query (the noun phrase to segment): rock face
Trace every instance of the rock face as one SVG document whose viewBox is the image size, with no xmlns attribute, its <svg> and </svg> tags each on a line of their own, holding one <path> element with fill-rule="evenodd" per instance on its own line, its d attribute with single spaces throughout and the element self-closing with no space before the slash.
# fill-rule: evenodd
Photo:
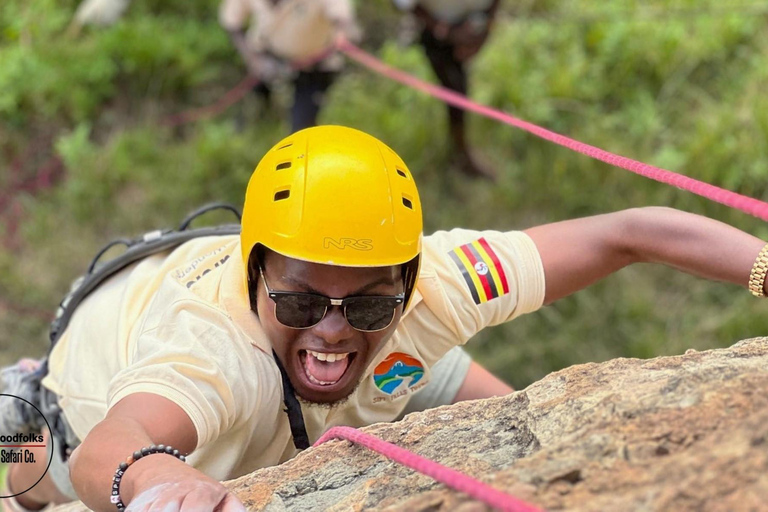
<svg viewBox="0 0 768 512">
<path fill-rule="evenodd" d="M 600 364 L 579 365 L 552 374 L 524 390 L 502 398 L 471 402 L 411 415 L 399 423 L 373 425 L 365 431 L 479 479 L 543 509 L 578 511 L 768 511 L 768 337 L 743 341 L 730 348 L 647 360 L 619 359 Z M 486 511 L 486 506 L 376 454 L 346 441 L 332 441 L 277 467 L 261 470 L 229 483 L 250 511 L 339 511 L 373 509 L 388 511 Z"/>
</svg>

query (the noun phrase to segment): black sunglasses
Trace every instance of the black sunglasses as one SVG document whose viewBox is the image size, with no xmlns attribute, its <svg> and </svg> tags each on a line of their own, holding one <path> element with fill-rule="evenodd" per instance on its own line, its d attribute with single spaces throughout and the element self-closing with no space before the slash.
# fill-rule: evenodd
<svg viewBox="0 0 768 512">
<path fill-rule="evenodd" d="M 336 299 L 317 294 L 301 292 L 277 291 L 271 290 L 265 279 L 263 270 L 260 265 L 259 272 L 269 298 L 275 302 L 275 318 L 282 324 L 288 327 L 299 329 L 311 328 L 322 320 L 331 306 L 341 306 L 345 319 L 354 329 L 365 332 L 374 332 L 383 330 L 390 326 L 394 319 L 397 307 L 404 303 L 404 294 L 389 296 L 353 296 L 342 299 Z"/>
</svg>

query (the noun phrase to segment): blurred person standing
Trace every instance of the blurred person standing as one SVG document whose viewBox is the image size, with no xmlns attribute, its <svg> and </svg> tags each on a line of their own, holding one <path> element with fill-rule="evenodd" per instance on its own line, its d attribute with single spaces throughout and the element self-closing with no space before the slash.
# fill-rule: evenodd
<svg viewBox="0 0 768 512">
<path fill-rule="evenodd" d="M 339 54 L 324 55 L 332 46 L 336 36 L 340 33 L 351 39 L 358 39 L 359 31 L 354 16 L 354 10 L 350 0 L 223 0 L 220 5 L 219 19 L 245 63 L 249 73 L 261 81 L 253 90 L 269 101 L 272 84 L 281 79 L 292 79 L 294 86 L 294 100 L 291 112 L 291 132 L 314 126 L 327 91 L 343 66 L 343 58 Z"/>
<path fill-rule="evenodd" d="M 477 54 L 487 40 L 493 20 L 501 0 L 392 0 L 399 9 L 412 12 L 421 25 L 420 41 L 435 73 L 443 86 L 466 96 L 468 92 L 468 80 L 466 63 Z M 449 105 L 448 109 L 450 137 L 454 162 L 466 175 L 495 179 L 495 171 L 486 164 L 480 162 L 477 156 L 472 154 L 466 140 L 465 118 L 463 110 Z"/>
</svg>

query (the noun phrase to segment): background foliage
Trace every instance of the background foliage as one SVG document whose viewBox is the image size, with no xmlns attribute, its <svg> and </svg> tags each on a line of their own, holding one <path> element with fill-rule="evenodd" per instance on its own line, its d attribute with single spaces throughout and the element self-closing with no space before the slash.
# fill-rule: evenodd
<svg viewBox="0 0 768 512">
<path fill-rule="evenodd" d="M 280 86 L 274 104 L 267 109 L 251 96 L 219 117 L 174 128 L 163 124 L 170 114 L 214 102 L 244 76 L 243 67 L 216 20 L 215 0 L 136 0 L 123 20 L 111 29 L 74 32 L 68 27 L 76 0 L 4 0 L 0 5 L 0 199 L 0 339 L 0 359 L 7 362 L 23 355 L 41 355 L 47 347 L 45 318 L 100 246 L 114 237 L 175 225 L 189 211 L 206 201 L 223 200 L 239 205 L 248 176 L 263 152 L 286 133 L 290 87 Z M 758 198 L 768 199 L 768 4 L 698 0 L 613 1 L 579 0 L 506 1 L 490 42 L 472 65 L 472 98 L 583 141 Z M 350 64 L 333 90 L 320 121 L 355 126 L 383 139 L 402 155 L 421 184 L 428 232 L 455 227 L 505 230 L 643 205 L 667 205 L 714 217 L 768 240 L 768 229 L 762 222 L 678 190 L 602 164 L 486 119 L 471 117 L 471 141 L 500 172 L 497 185 L 469 180 L 449 167 L 445 108 L 435 101 Z M 482 333 L 468 345 L 471 352 L 488 367 L 520 388 L 563 366 L 618 357 L 647 357 L 722 346 L 768 332 L 767 306 L 736 286 L 710 283 L 666 269 L 640 266 L 624 270 L 595 286 L 532 315 Z M 433 76 L 419 46 L 405 45 L 398 14 L 386 0 L 368 0 L 357 5 L 366 33 L 365 46 L 389 63 L 432 81 Z M 19 192 L 17 187 L 57 157 L 63 164 L 50 186 Z"/>
</svg>

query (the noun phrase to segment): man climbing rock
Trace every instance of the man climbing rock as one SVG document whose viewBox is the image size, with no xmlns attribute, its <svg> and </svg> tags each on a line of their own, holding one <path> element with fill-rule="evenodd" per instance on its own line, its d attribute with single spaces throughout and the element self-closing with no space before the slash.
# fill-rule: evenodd
<svg viewBox="0 0 768 512">
<path fill-rule="evenodd" d="M 218 482 L 284 462 L 336 424 L 357 427 L 398 418 L 415 399 L 438 386 L 442 403 L 503 393 L 509 389 L 476 366 L 453 372 L 435 366 L 485 327 L 506 322 L 579 290 L 634 262 L 659 262 L 688 273 L 741 285 L 764 296 L 768 257 L 766 242 L 719 222 L 667 208 L 640 208 L 508 232 L 456 229 L 423 236 L 421 204 L 412 173 L 396 153 L 374 137 L 349 128 L 326 126 L 299 131 L 276 144 L 260 161 L 248 184 L 239 235 L 199 237 L 169 251 L 148 257 L 113 276 L 83 300 L 51 354 L 43 384 L 61 409 L 59 420 L 67 426 L 55 441 L 75 448 L 68 460 L 55 459 L 48 483 L 70 498 L 78 497 L 94 510 L 193 510 L 243 511 L 243 506 Z M 24 505 L 33 509 L 60 496 L 39 494 Z M 15 474 L 8 482 L 13 490 L 25 475 Z"/>
</svg>

